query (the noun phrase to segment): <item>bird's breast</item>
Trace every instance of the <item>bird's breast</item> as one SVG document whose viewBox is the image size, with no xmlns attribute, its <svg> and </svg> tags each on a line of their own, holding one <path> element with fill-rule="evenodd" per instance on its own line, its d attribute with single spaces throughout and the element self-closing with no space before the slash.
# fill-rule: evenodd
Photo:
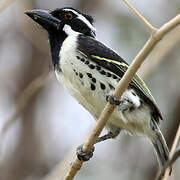
<svg viewBox="0 0 180 180">
<path fill-rule="evenodd" d="M 76 46 L 76 37 L 70 37 L 65 40 L 62 46 L 60 53 L 60 65 L 61 69 L 60 73 L 57 69 L 56 73 L 57 77 L 74 98 L 82 105 L 97 119 L 105 106 L 106 102 L 106 95 L 113 91 L 120 79 L 113 73 L 108 70 L 101 67 L 91 60 L 77 51 Z M 141 131 L 144 132 L 142 127 L 148 124 L 150 119 L 150 112 L 148 107 L 144 108 L 140 107 L 140 98 L 134 97 L 133 92 L 127 90 L 122 97 L 126 97 L 123 106 L 116 108 L 109 122 L 116 126 L 129 131 L 137 133 Z M 127 110 L 123 110 L 121 109 L 127 106 Z M 134 107 L 132 109 L 132 104 L 133 103 Z M 126 103 L 127 97 L 129 99 Z M 133 102 L 131 103 L 129 103 L 129 100 Z"/>
<path fill-rule="evenodd" d="M 61 72 L 55 71 L 58 78 L 62 83 L 68 90 L 72 96 L 76 98 L 80 104 L 81 104 L 96 118 L 98 118 L 100 113 L 104 107 L 106 103 L 106 96 L 118 82 L 118 77 L 113 76 L 112 80 L 107 76 L 110 76 L 110 72 L 101 67 L 82 54 L 77 50 L 76 42 L 77 36 L 71 36 L 66 39 L 63 44 L 60 53 L 60 62 Z"/>
</svg>

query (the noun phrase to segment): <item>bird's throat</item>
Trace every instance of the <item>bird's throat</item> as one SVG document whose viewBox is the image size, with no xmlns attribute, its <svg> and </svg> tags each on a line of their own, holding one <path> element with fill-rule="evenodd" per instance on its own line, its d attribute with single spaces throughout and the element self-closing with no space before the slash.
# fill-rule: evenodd
<svg viewBox="0 0 180 180">
<path fill-rule="evenodd" d="M 60 60 L 59 53 L 64 40 L 65 40 L 67 36 L 64 32 L 60 33 L 55 32 L 51 32 L 50 34 L 49 32 L 49 40 L 51 52 L 52 59 L 52 63 L 54 67 L 54 69 L 59 70 L 57 71 L 61 71 L 60 62 L 59 64 Z"/>
</svg>

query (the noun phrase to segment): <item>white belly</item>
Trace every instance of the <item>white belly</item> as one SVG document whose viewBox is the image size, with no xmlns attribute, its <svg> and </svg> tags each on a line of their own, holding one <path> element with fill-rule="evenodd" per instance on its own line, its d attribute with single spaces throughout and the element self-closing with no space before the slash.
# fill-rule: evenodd
<svg viewBox="0 0 180 180">
<path fill-rule="evenodd" d="M 112 87 L 116 87 L 118 79 L 109 78 L 105 75 L 96 69 L 96 64 L 90 61 L 85 60 L 83 55 L 75 51 L 76 47 L 73 39 L 76 36 L 69 36 L 64 42 L 61 51 L 60 58 L 60 62 L 61 72 L 56 71 L 56 76 L 61 82 L 68 90 L 72 96 L 76 98 L 81 105 L 82 105 L 97 119 L 105 106 L 106 102 L 106 95 L 112 91 Z M 132 94 L 128 89 L 121 98 L 130 98 L 134 105 L 135 109 L 131 111 L 122 111 L 122 108 L 128 105 L 127 103 L 122 107 L 116 107 L 116 108 L 108 122 L 108 126 L 114 126 L 131 132 L 132 133 L 143 133 L 148 129 L 150 120 L 151 118 L 150 111 L 148 106 L 140 106 L 140 101 L 138 96 L 132 96 Z M 94 66 L 94 68 L 90 68 L 90 65 Z M 101 70 L 105 70 L 107 73 L 107 70 L 101 68 Z M 84 62 L 80 59 L 84 58 Z"/>
</svg>

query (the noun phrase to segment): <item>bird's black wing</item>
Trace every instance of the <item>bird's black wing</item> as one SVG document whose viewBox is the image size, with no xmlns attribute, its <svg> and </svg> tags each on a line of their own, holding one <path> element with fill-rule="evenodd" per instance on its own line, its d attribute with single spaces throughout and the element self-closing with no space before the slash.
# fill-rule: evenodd
<svg viewBox="0 0 180 180">
<path fill-rule="evenodd" d="M 78 37 L 78 45 L 77 49 L 92 61 L 101 66 L 109 70 L 115 74 L 120 78 L 122 78 L 128 67 L 128 65 L 119 55 L 109 48 L 100 42 L 92 38 L 86 36 L 80 35 Z M 134 88 L 138 94 L 142 97 L 144 101 L 148 103 L 152 108 L 152 114 L 159 123 L 159 118 L 162 119 L 162 116 L 160 112 L 154 99 L 149 90 L 141 78 L 136 74 L 130 83 L 129 86 Z"/>
</svg>

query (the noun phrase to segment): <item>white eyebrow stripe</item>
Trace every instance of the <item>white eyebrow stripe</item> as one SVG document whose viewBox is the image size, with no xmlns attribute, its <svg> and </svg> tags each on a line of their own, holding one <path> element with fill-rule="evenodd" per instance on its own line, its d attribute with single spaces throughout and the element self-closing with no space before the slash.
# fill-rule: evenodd
<svg viewBox="0 0 180 180">
<path fill-rule="evenodd" d="M 62 9 L 65 11 L 70 11 L 77 15 L 79 14 L 74 10 L 72 9 Z"/>
<path fill-rule="evenodd" d="M 87 24 L 88 27 L 94 31 L 96 31 L 96 30 L 92 25 L 83 15 L 79 14 L 78 15 L 78 19 L 82 20 L 85 24 Z"/>
<path fill-rule="evenodd" d="M 96 32 L 96 30 L 92 25 L 85 17 L 74 10 L 70 9 L 62 9 L 65 11 L 69 11 L 77 15 L 78 17 L 78 19 L 82 20 L 86 25 L 87 23 L 87 26 L 91 29 Z"/>
</svg>

